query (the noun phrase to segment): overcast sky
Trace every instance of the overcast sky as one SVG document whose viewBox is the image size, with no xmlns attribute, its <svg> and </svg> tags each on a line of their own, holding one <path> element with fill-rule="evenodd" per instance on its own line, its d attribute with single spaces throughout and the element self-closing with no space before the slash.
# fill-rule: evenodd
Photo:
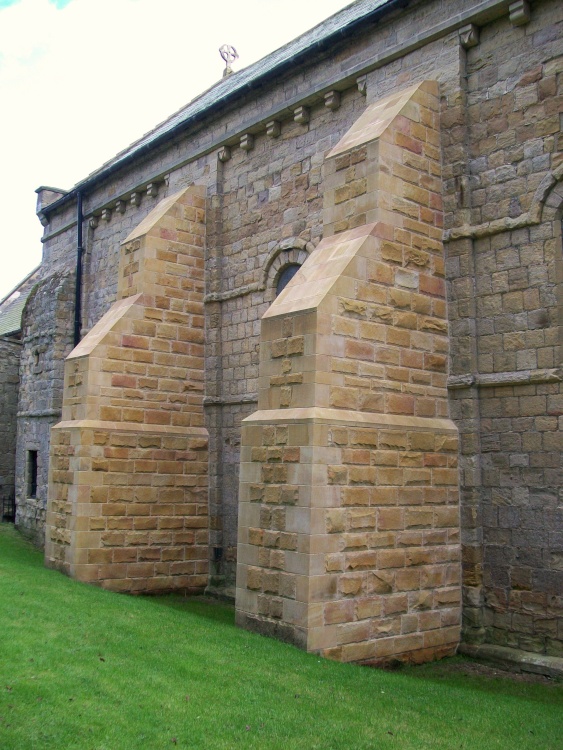
<svg viewBox="0 0 563 750">
<path fill-rule="evenodd" d="M 239 71 L 349 4 L 348 0 L 117 0 L 0 0 L 0 194 L 1 244 L 0 300 L 41 261 L 41 226 L 35 215 L 36 188 L 43 185 L 67 189 L 222 77 L 223 64 L 217 49 L 225 43 L 235 46 L 241 58 L 232 66 Z"/>
</svg>

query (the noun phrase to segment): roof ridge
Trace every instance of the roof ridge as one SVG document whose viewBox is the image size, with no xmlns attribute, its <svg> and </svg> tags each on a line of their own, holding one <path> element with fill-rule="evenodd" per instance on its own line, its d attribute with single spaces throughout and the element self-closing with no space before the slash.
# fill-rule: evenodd
<svg viewBox="0 0 563 750">
<path fill-rule="evenodd" d="M 335 34 L 343 32 L 346 28 L 387 5 L 392 4 L 394 0 L 355 0 L 297 37 L 232 75 L 221 79 L 193 99 L 174 113 L 115 155 L 73 186 L 72 190 L 77 190 L 91 180 L 103 175 L 109 169 L 118 167 L 124 161 L 183 125 L 221 103 L 225 98 L 251 86 L 268 73 L 272 74 L 298 56 L 325 42 Z M 212 98 L 212 91 L 219 95 Z M 51 205 L 56 207 L 58 200 Z"/>
</svg>

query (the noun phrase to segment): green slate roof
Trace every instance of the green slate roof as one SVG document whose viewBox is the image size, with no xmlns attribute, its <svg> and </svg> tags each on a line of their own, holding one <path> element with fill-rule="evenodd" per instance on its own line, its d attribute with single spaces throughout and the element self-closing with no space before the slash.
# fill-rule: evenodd
<svg viewBox="0 0 563 750">
<path fill-rule="evenodd" d="M 37 280 L 39 267 L 37 267 L 16 286 L 4 299 L 0 301 L 0 336 L 14 335 L 21 330 L 22 313 L 26 302 Z"/>
<path fill-rule="evenodd" d="M 222 80 L 199 96 L 183 108 L 115 157 L 102 167 L 100 171 L 108 167 L 113 167 L 120 163 L 124 157 L 129 157 L 173 130 L 179 125 L 186 124 L 192 119 L 212 108 L 234 93 L 239 93 L 269 74 L 276 72 L 295 61 L 296 57 L 308 52 L 336 35 L 345 34 L 346 30 L 383 7 L 390 4 L 390 0 L 360 0 L 346 7 L 292 41 L 238 72 Z"/>
</svg>

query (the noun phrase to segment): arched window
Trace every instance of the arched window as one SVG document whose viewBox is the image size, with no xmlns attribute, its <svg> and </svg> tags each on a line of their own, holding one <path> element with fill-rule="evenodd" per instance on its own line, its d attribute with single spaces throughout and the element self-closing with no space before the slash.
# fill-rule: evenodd
<svg viewBox="0 0 563 750">
<path fill-rule="evenodd" d="M 277 280 L 276 289 L 276 297 L 280 294 L 290 281 L 295 275 L 301 266 L 300 264 L 292 263 L 294 264 L 287 265 L 281 272 Z"/>
</svg>

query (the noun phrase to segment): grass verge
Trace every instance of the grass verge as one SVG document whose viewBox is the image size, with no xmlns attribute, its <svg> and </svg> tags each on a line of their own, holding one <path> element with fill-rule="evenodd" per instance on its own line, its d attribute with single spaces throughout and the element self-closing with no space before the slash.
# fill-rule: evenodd
<svg viewBox="0 0 563 750">
<path fill-rule="evenodd" d="M 0 524 L 0 749 L 7 750 L 114 750 L 175 748 L 350 749 L 451 750 L 455 748 L 559 749 L 563 732 L 563 686 L 522 683 L 473 675 L 434 673 L 430 666 L 388 672 L 330 662 L 288 646 L 235 628 L 232 607 L 175 597 L 133 598 L 83 585 L 42 567 L 42 554 L 23 541 L 11 526 Z"/>
</svg>

